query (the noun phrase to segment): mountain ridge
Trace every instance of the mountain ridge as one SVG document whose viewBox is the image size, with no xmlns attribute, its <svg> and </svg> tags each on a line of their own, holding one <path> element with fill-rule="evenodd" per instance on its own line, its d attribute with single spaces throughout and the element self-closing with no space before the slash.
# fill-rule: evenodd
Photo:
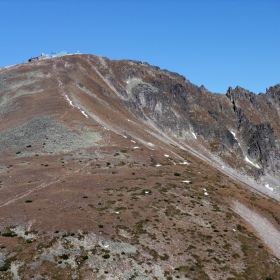
<svg viewBox="0 0 280 280">
<path fill-rule="evenodd" d="M 224 95 L 212 93 L 202 86 L 198 87 L 180 75 L 143 62 L 127 60 L 118 61 L 96 56 L 79 54 L 34 61 L 0 70 L 0 159 L 1 226 L 0 275 L 4 280 L 21 276 L 30 279 L 114 279 L 218 279 L 278 279 L 280 268 L 277 233 L 280 229 L 279 204 L 279 141 L 280 137 L 279 118 L 279 86 L 270 87 L 266 94 L 255 95 L 239 87 L 231 89 Z M 269 231 L 264 235 L 265 227 Z"/>
</svg>

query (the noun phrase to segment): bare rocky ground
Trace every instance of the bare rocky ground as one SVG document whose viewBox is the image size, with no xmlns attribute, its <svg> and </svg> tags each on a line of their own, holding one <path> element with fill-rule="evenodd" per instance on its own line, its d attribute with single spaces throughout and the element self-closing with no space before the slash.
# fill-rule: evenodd
<svg viewBox="0 0 280 280">
<path fill-rule="evenodd" d="M 129 112 L 114 96 L 119 94 L 99 68 L 91 74 L 96 83 L 84 80 L 87 65 L 96 66 L 84 62 L 84 57 L 80 59 L 69 57 L 47 60 L 0 71 L 1 82 L 0 209 L 0 279 L 206 279 L 280 279 L 280 258 L 278 249 L 280 224 L 279 200 L 267 196 L 260 186 L 254 189 L 247 177 L 235 171 L 230 164 L 226 165 L 208 151 L 204 151 L 199 139 L 180 140 L 160 131 L 149 121 L 144 122 Z M 96 58 L 105 69 L 107 64 L 100 58 Z"/>
</svg>

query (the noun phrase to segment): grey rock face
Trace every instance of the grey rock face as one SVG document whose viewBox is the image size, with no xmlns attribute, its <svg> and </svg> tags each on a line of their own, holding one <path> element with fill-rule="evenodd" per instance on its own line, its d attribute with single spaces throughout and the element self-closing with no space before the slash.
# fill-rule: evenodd
<svg viewBox="0 0 280 280">
<path fill-rule="evenodd" d="M 125 95 L 127 99 L 124 103 L 136 116 L 146 121 L 152 121 L 160 130 L 187 141 L 188 137 L 193 132 L 204 141 L 213 146 L 217 147 L 216 152 L 229 156 L 233 152 L 242 162 L 247 156 L 262 168 L 254 170 L 257 177 L 265 172 L 274 174 L 279 173 L 279 155 L 280 127 L 277 127 L 280 123 L 280 84 L 270 88 L 267 93 L 257 95 L 240 87 L 230 88 L 225 95 L 211 93 L 203 86 L 199 87 L 191 83 L 184 77 L 178 74 L 139 62 L 131 61 L 114 61 L 116 71 L 114 77 L 120 76 L 126 84 Z M 232 132 L 238 133 L 238 139 L 233 136 Z M 113 84 L 117 86 L 117 81 Z"/>
<path fill-rule="evenodd" d="M 0 268 L 4 266 L 5 264 L 5 260 L 6 260 L 5 256 L 3 256 L 0 252 Z"/>
<path fill-rule="evenodd" d="M 279 116 L 280 86 L 278 85 L 269 89 L 266 94 L 262 94 L 256 95 L 246 90 L 239 87 L 235 89 L 229 88 L 229 89 L 226 95 L 230 100 L 234 110 L 238 119 L 238 130 L 242 136 L 242 140 L 245 145 L 246 151 L 248 155 L 262 166 L 265 171 L 272 173 L 276 176 L 277 170 L 279 173 Z"/>
</svg>

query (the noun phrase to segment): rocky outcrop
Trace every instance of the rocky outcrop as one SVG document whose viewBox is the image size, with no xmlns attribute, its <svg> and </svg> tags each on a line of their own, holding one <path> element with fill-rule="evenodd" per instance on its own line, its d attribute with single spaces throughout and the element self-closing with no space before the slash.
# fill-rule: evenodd
<svg viewBox="0 0 280 280">
<path fill-rule="evenodd" d="M 262 94 L 256 95 L 249 91 L 238 87 L 234 89 L 229 88 L 226 95 L 228 97 L 232 104 L 233 109 L 238 119 L 238 130 L 242 138 L 242 143 L 244 143 L 245 152 L 261 166 L 266 172 L 273 173 L 273 175 L 278 177 L 277 173 L 280 165 L 279 160 L 280 157 L 279 152 L 279 117 L 280 85 L 276 85 L 268 90 L 266 94 Z"/>
<path fill-rule="evenodd" d="M 141 62 L 129 61 L 114 61 L 112 67 L 118 71 L 115 76 L 120 75 L 126 85 L 126 98 L 125 105 L 139 117 L 146 121 L 152 121 L 160 129 L 165 132 L 187 140 L 191 137 L 191 131 L 208 143 L 220 148 L 216 151 L 229 156 L 233 153 L 242 161 L 248 156 L 258 166 L 266 172 L 276 174 L 279 166 L 279 149 L 278 140 L 280 135 L 279 120 L 280 96 L 280 84 L 270 88 L 267 93 L 257 95 L 240 87 L 234 89 L 230 87 L 225 95 L 214 94 L 210 92 L 203 86 L 199 87 L 189 82 L 185 77 Z M 256 168 L 255 174 L 264 174 Z M 237 132 L 238 138 L 234 137 L 232 132 Z M 130 64 L 131 68 L 126 64 Z"/>
</svg>

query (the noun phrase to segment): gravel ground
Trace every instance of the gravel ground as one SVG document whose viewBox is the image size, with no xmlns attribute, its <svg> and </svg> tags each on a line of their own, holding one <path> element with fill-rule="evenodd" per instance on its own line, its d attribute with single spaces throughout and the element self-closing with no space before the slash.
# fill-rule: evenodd
<svg viewBox="0 0 280 280">
<path fill-rule="evenodd" d="M 0 136 L 0 152 L 13 148 L 14 151 L 24 155 L 28 154 L 28 146 L 32 147 L 37 145 L 39 145 L 38 153 L 42 153 L 42 147 L 45 152 L 54 154 L 58 154 L 61 152 L 65 153 L 80 148 L 88 148 L 96 145 L 95 143 L 101 140 L 101 135 L 96 132 L 92 132 L 78 131 L 78 133 L 74 133 L 66 126 L 51 116 L 44 116 L 32 120 L 24 124 L 1 133 Z"/>
<path fill-rule="evenodd" d="M 280 258 L 280 232 L 265 218 L 253 211 L 248 208 L 239 202 L 238 201 L 234 201 L 234 210 L 249 223 L 253 226 L 260 236 L 271 250 L 272 250 L 277 257 Z"/>
</svg>

